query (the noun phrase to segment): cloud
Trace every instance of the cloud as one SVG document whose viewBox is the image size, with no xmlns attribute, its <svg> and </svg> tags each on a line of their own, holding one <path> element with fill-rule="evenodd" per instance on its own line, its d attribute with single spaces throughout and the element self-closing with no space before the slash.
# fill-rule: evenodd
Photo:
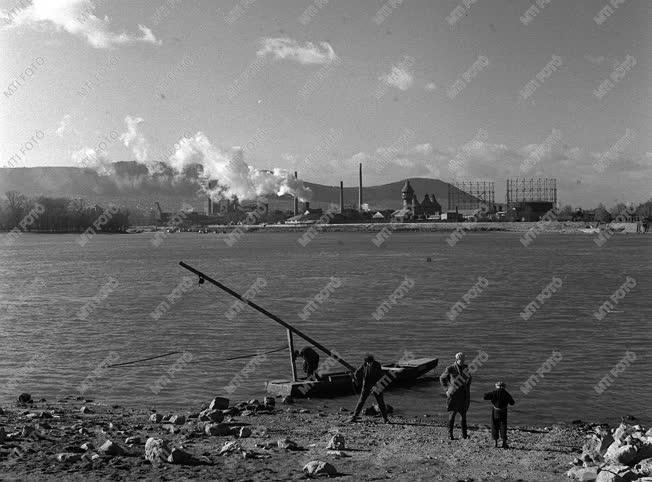
<svg viewBox="0 0 652 482">
<path fill-rule="evenodd" d="M 391 72 L 387 74 L 380 76 L 379 80 L 391 86 L 398 88 L 399 90 L 404 91 L 411 87 L 414 81 L 412 73 L 404 66 L 393 66 Z"/>
<path fill-rule="evenodd" d="M 125 147 L 131 147 L 133 153 L 136 159 L 140 162 L 148 161 L 149 143 L 140 130 L 138 125 L 145 121 L 139 117 L 133 117 L 129 115 L 125 117 L 125 123 L 128 130 L 119 136 Z"/>
<path fill-rule="evenodd" d="M 67 114 L 63 116 L 63 117 L 60 121 L 59 126 L 56 130 L 56 132 L 59 137 L 63 137 L 69 126 L 70 125 L 71 117 L 69 114 Z"/>
<path fill-rule="evenodd" d="M 338 58 L 330 44 L 326 42 L 320 42 L 318 46 L 310 42 L 300 45 L 298 41 L 285 37 L 279 38 L 265 38 L 261 39 L 261 47 L 256 54 L 261 57 L 268 55 L 272 55 L 275 59 L 287 59 L 296 61 L 302 64 L 328 64 L 334 62 Z"/>
<path fill-rule="evenodd" d="M 94 14 L 95 6 L 92 0 L 33 0 L 33 3 L 19 10 L 2 13 L 2 17 L 9 21 L 9 25 L 16 27 L 21 26 L 37 28 L 43 25 L 51 25 L 58 31 L 63 30 L 73 35 L 85 38 L 88 43 L 95 48 L 107 49 L 117 46 L 142 42 L 157 45 L 161 44 L 150 29 L 143 25 L 138 25 L 141 35 L 132 35 L 125 32 L 119 33 L 112 31 L 109 17 L 99 18 Z"/>
<path fill-rule="evenodd" d="M 426 91 L 434 91 L 437 89 L 437 85 L 433 82 L 428 82 L 424 87 Z"/>
</svg>

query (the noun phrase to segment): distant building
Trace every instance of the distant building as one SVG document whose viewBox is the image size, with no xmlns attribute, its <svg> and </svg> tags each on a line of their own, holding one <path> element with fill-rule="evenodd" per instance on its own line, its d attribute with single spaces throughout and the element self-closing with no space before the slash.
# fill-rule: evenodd
<svg viewBox="0 0 652 482">
<path fill-rule="evenodd" d="M 401 191 L 401 195 L 403 203 L 402 208 L 393 212 L 391 216 L 392 221 L 397 222 L 406 222 L 423 221 L 433 217 L 441 213 L 441 206 L 433 194 L 432 197 L 425 193 L 423 201 L 419 202 L 413 188 L 407 179 Z"/>
</svg>

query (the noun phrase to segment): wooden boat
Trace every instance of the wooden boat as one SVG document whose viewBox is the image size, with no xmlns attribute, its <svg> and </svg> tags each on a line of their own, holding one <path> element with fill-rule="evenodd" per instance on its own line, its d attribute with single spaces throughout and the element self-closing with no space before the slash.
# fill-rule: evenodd
<svg viewBox="0 0 652 482">
<path fill-rule="evenodd" d="M 292 380 L 274 380 L 266 383 L 267 391 L 272 394 L 285 396 L 290 395 L 294 397 L 327 397 L 354 392 L 352 377 L 355 368 L 337 354 L 275 315 L 226 286 L 183 262 L 179 262 L 181 266 L 198 276 L 200 285 L 207 281 L 228 293 L 286 328 L 291 367 Z M 293 334 L 297 335 L 345 367 L 346 371 L 327 372 L 320 375 L 317 380 L 298 380 L 294 354 Z M 438 363 L 438 358 L 420 358 L 399 361 L 382 366 L 386 379 L 385 387 L 413 384 L 421 377 L 436 367 Z"/>
<path fill-rule="evenodd" d="M 273 380 L 266 383 L 267 392 L 276 396 L 291 396 L 295 398 L 310 397 L 330 397 L 350 394 L 355 392 L 353 385 L 351 372 L 341 371 L 337 372 L 329 372 L 320 374 L 318 380 Z M 413 385 L 421 377 L 438 366 L 438 358 L 420 358 L 407 361 L 402 361 L 381 366 L 389 382 L 386 387 Z"/>
</svg>

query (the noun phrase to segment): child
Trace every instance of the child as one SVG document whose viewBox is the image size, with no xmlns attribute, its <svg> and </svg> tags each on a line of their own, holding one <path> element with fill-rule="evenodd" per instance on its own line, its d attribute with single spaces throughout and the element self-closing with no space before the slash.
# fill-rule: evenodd
<svg viewBox="0 0 652 482">
<path fill-rule="evenodd" d="M 500 381 L 495 384 L 496 390 L 489 392 L 484 395 L 484 399 L 490 401 L 493 405 L 491 417 L 492 436 L 495 442 L 495 447 L 498 447 L 498 440 L 499 430 L 502 440 L 502 448 L 508 449 L 507 438 L 507 409 L 508 405 L 514 405 L 515 401 L 505 388 L 506 386 L 504 382 Z"/>
</svg>

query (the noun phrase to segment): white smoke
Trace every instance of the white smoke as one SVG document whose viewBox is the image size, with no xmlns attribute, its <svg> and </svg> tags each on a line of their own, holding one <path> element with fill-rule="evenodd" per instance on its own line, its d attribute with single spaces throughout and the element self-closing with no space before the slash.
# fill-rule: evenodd
<svg viewBox="0 0 652 482">
<path fill-rule="evenodd" d="M 250 200 L 270 195 L 280 196 L 286 194 L 297 195 L 301 201 L 308 201 L 312 195 L 311 190 L 305 186 L 301 180 L 295 178 L 287 171 L 281 169 L 261 170 L 248 165 L 244 160 L 241 149 L 226 151 L 214 146 L 203 132 L 197 132 L 194 137 L 180 139 L 175 153 L 170 157 L 169 162 L 172 168 L 178 173 L 198 163 L 203 167 L 203 174 L 206 179 L 216 180 L 218 185 L 212 189 L 204 188 L 214 199 L 236 197 L 241 200 L 246 199 Z"/>
<path fill-rule="evenodd" d="M 139 129 L 139 124 L 144 123 L 144 119 L 127 115 L 125 118 L 125 123 L 127 127 L 127 131 L 123 133 L 120 137 L 126 147 L 131 148 L 135 158 L 140 162 L 146 162 L 148 159 L 149 143 L 145 137 Z"/>
</svg>

